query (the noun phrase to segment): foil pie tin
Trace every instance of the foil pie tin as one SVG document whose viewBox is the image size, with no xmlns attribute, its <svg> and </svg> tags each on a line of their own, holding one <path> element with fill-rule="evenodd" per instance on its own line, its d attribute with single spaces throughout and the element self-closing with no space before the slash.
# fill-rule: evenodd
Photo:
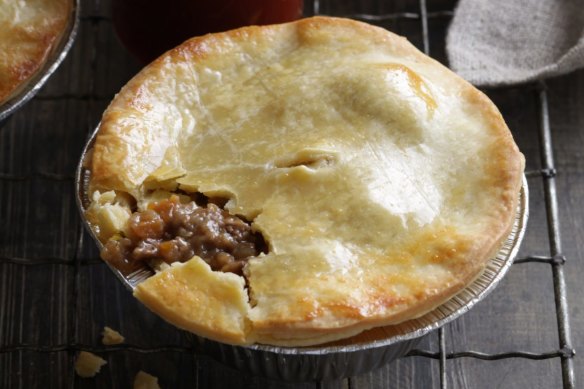
<svg viewBox="0 0 584 389">
<path fill-rule="evenodd" d="M 58 42 L 53 47 L 46 60 L 36 72 L 22 85 L 17 90 L 9 99 L 0 104 L 0 129 L 10 116 L 27 102 L 35 96 L 49 78 L 56 70 L 66 56 L 74 42 L 78 29 L 80 9 L 80 0 L 71 0 L 72 4 L 71 14 L 69 15 L 68 22 Z"/>
<path fill-rule="evenodd" d="M 195 336 L 195 349 L 200 353 L 208 355 L 226 365 L 250 374 L 280 380 L 299 382 L 342 378 L 365 373 L 380 367 L 404 355 L 414 347 L 423 336 L 449 323 L 468 311 L 492 291 L 509 270 L 518 252 L 526 227 L 529 211 L 527 182 L 524 175 L 512 230 L 496 256 L 489 261 L 485 269 L 470 285 L 446 302 L 423 316 L 395 325 L 371 329 L 351 338 L 323 345 L 306 347 L 285 347 L 265 345 L 237 346 L 230 345 Z M 76 173 L 75 179 L 77 203 L 85 226 L 99 247 L 102 247 L 85 217 L 85 209 L 89 205 L 88 194 L 88 185 L 91 173 L 85 165 L 97 133 L 96 129 L 85 146 Z M 136 284 L 153 273 L 147 270 L 125 277 L 119 270 L 107 264 L 114 273 L 131 292 Z"/>
</svg>

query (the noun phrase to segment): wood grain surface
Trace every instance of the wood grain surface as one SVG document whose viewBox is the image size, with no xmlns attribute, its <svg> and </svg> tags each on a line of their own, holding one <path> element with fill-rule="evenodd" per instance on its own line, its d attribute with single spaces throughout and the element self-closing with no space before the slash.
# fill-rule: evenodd
<svg viewBox="0 0 584 389">
<path fill-rule="evenodd" d="M 136 302 L 100 260 L 96 249 L 82 228 L 75 203 L 72 177 L 85 139 L 98 122 L 109 100 L 141 66 L 119 43 L 110 20 L 110 1 L 84 0 L 78 38 L 68 57 L 39 94 L 0 128 L 0 388 L 129 388 L 139 369 L 157 376 L 163 388 L 286 388 L 290 389 L 441 388 L 559 388 L 563 386 L 560 359 L 557 355 L 539 360 L 519 357 L 491 361 L 459 354 L 470 351 L 492 354 L 514 351 L 555 354 L 560 349 L 551 265 L 540 263 L 515 264 L 496 290 L 468 313 L 444 328 L 445 352 L 449 357 L 445 364 L 445 382 L 441 382 L 440 363 L 436 357 L 406 356 L 370 373 L 337 381 L 294 384 L 263 379 L 227 368 L 208 357 L 192 352 L 192 337 L 167 324 Z M 584 313 L 582 302 L 584 286 L 584 70 L 546 81 L 555 163 L 561 239 L 564 256 L 573 347 L 577 349 L 584 339 Z M 500 108 L 526 158 L 528 171 L 536 172 L 530 178 L 530 221 L 519 257 L 551 255 L 542 176 L 537 173 L 541 167 L 539 88 L 536 84 L 485 91 Z M 401 14 L 395 18 L 375 23 L 406 36 L 418 47 L 423 48 L 419 1 L 319 1 L 319 12 L 332 15 L 379 14 Z M 450 17 L 455 1 L 428 1 L 430 55 L 445 63 L 444 38 Z M 78 350 L 93 350 L 109 362 L 95 378 L 85 380 L 74 375 L 73 362 Z M 126 347 L 109 349 L 100 344 L 100 334 L 105 324 L 120 331 L 126 338 Z M 417 348 L 438 355 L 440 349 L 437 331 L 425 337 Z M 578 354 L 574 359 L 577 386 L 584 384 L 584 367 Z M 306 5 L 307 14 L 312 14 L 312 3 Z"/>
</svg>

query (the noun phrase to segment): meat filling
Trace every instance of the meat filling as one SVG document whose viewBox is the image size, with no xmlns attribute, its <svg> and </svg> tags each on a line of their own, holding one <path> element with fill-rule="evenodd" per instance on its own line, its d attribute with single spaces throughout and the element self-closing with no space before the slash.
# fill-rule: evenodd
<svg viewBox="0 0 584 389">
<path fill-rule="evenodd" d="M 213 270 L 241 274 L 247 260 L 266 251 L 266 245 L 261 235 L 253 232 L 249 223 L 211 203 L 200 207 L 194 202 L 181 204 L 177 195 L 172 195 L 170 199 L 150 204 L 147 210 L 133 213 L 130 218 L 126 237 L 108 240 L 101 252 L 101 257 L 126 274 L 140 267 L 142 261 L 161 260 L 169 264 L 176 262 L 184 262 L 196 255 L 206 261 Z"/>
</svg>

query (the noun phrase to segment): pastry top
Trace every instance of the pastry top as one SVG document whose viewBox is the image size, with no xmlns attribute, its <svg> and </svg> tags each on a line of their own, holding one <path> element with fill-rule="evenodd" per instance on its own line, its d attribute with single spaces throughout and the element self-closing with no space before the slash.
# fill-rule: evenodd
<svg viewBox="0 0 584 389">
<path fill-rule="evenodd" d="M 66 27 L 72 8 L 72 0 L 0 0 L 0 52 L 0 103 L 6 100 L 33 75 L 37 72 L 44 62 Z"/>
<path fill-rule="evenodd" d="M 200 258 L 169 267 L 139 285 L 134 294 L 148 307 L 176 325 L 212 339 L 241 344 L 310 345 L 347 337 L 369 328 L 392 324 L 418 317 L 446 301 L 476 277 L 498 250 L 512 227 L 525 162 L 498 110 L 486 96 L 437 62 L 419 52 L 407 40 L 381 28 L 346 19 L 317 17 L 286 24 L 246 28 L 191 39 L 148 65 L 123 88 L 105 111 L 93 149 L 91 186 L 95 190 L 130 194 L 140 203 L 154 188 L 228 198 L 225 209 L 252 221 L 252 228 L 264 235 L 269 251 L 249 260 L 244 270 L 245 277 L 212 271 Z"/>
</svg>

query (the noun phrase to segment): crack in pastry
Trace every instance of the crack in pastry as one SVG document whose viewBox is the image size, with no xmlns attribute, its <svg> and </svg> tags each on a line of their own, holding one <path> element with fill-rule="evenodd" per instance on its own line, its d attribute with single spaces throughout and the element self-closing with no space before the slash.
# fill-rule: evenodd
<svg viewBox="0 0 584 389">
<path fill-rule="evenodd" d="M 332 151 L 313 149 L 304 149 L 294 154 L 280 158 L 275 163 L 276 168 L 292 168 L 300 166 L 316 169 L 330 166 L 336 161 L 337 157 L 336 153 Z"/>
<path fill-rule="evenodd" d="M 104 113 L 95 141 L 90 164 L 93 198 L 87 214 L 102 243 L 116 234 L 132 235 L 126 229 L 135 209 L 144 213 L 153 202 L 165 203 L 174 194 L 182 205 L 195 200 L 197 191 L 210 198 L 221 197 L 222 211 L 252 222 L 244 234 L 261 233 L 261 238 L 245 239 L 255 245 L 240 273 L 223 272 L 200 255 L 180 254 L 175 245 L 167 251 L 179 259 L 136 286 L 133 294 L 152 310 L 174 324 L 204 337 L 235 344 L 313 345 L 349 337 L 367 329 L 400 323 L 420 316 L 442 304 L 473 281 L 499 249 L 512 228 L 525 162 L 499 112 L 486 96 L 398 36 L 380 28 L 345 19 L 318 17 L 280 25 L 246 28 L 191 39 L 150 64 L 123 88 Z M 214 206 L 198 205 L 209 214 L 218 214 Z M 262 250 L 261 240 L 270 245 Z"/>
</svg>

